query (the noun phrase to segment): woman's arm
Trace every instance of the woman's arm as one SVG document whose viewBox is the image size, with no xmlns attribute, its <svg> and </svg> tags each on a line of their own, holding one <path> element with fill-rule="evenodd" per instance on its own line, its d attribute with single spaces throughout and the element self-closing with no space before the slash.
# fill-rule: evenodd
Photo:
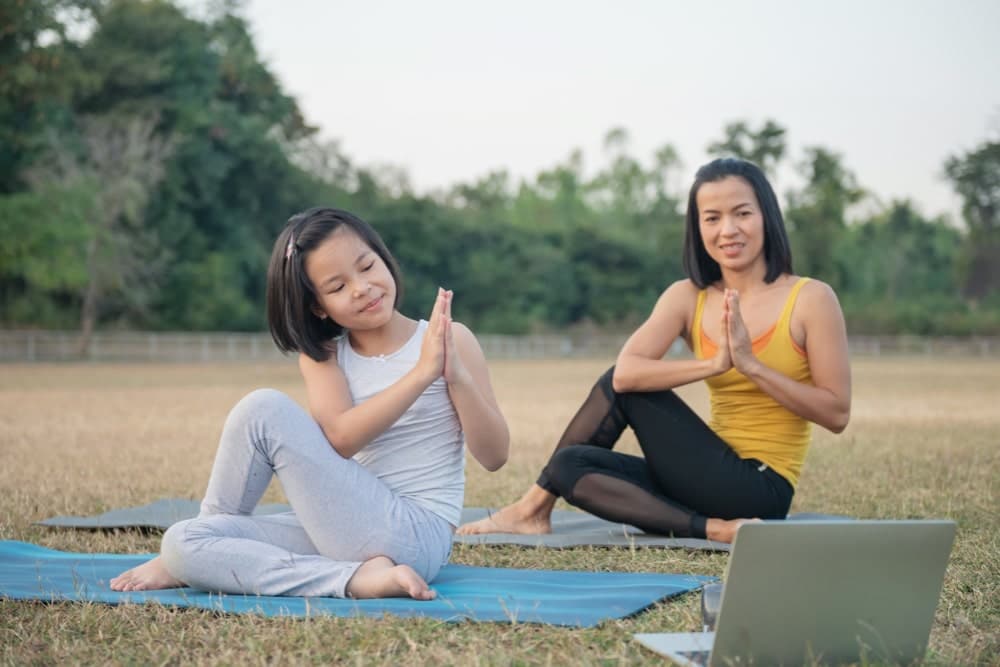
<svg viewBox="0 0 1000 667">
<path fill-rule="evenodd" d="M 424 339 L 418 364 L 399 380 L 360 405 L 353 406 L 346 379 L 334 356 L 323 362 L 317 362 L 303 354 L 299 354 L 299 367 L 306 384 L 310 412 L 321 428 L 333 448 L 345 458 L 350 458 L 399 419 L 435 379 L 441 376 L 444 368 L 444 331 L 442 322 L 444 298 L 438 295 Z"/>
<path fill-rule="evenodd" d="M 800 383 L 764 365 L 753 355 L 750 338 L 739 311 L 739 297 L 734 291 L 727 292 L 725 310 L 729 316 L 729 338 L 734 366 L 788 410 L 835 433 L 840 433 L 845 429 L 850 417 L 851 383 L 846 328 L 841 308 L 833 290 L 823 282 L 814 280 L 804 286 L 800 293 L 797 307 L 805 332 L 805 343 L 813 385 Z"/>
<path fill-rule="evenodd" d="M 460 323 L 452 323 L 450 313 L 452 293 L 448 291 L 446 297 L 445 314 L 444 318 L 446 354 L 444 375 L 448 385 L 449 394 L 461 424 L 470 453 L 486 469 L 492 472 L 506 464 L 509 453 L 509 431 L 505 420 L 498 406 L 492 387 L 485 358 L 480 345 L 470 330 Z"/>
<path fill-rule="evenodd" d="M 674 283 L 660 296 L 650 316 L 632 335 L 625 344 L 617 359 L 613 380 L 614 389 L 619 392 L 632 392 L 655 391 L 673 388 L 723 373 L 732 366 L 728 346 L 720 340 L 718 353 L 712 359 L 698 360 L 662 360 L 663 356 L 675 340 L 690 329 L 689 319 L 697 299 L 697 289 L 688 279 Z"/>
</svg>

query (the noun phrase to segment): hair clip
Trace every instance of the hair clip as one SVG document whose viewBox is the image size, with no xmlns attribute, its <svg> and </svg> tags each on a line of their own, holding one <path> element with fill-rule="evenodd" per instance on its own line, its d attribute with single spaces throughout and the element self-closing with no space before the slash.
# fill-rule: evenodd
<svg viewBox="0 0 1000 667">
<path fill-rule="evenodd" d="M 288 243 L 286 247 L 285 258 L 287 261 L 291 256 L 294 249 L 294 236 L 290 236 Z"/>
</svg>

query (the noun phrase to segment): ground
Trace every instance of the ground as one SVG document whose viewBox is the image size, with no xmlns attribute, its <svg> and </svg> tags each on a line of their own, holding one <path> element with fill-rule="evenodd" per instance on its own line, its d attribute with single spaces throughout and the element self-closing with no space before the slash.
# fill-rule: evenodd
<svg viewBox="0 0 1000 667">
<path fill-rule="evenodd" d="M 199 498 L 205 486 L 225 413 L 244 393 L 261 386 L 276 387 L 304 403 L 304 391 L 294 363 L 193 365 L 0 365 L 0 539 L 24 540 L 52 548 L 90 552 L 152 552 L 158 548 L 158 536 L 131 531 L 112 533 L 61 531 L 33 527 L 32 522 L 57 514 L 91 514 L 170 496 Z M 1000 359 L 885 359 L 855 358 L 852 424 L 838 437 L 817 428 L 792 510 L 846 514 L 864 518 L 953 518 L 960 526 L 931 635 L 929 664 L 1000 664 L 1000 555 L 998 486 L 1000 481 Z M 690 631 L 699 628 L 698 595 L 688 595 L 631 618 L 584 631 L 516 624 L 446 624 L 427 620 L 270 619 L 143 606 L 51 604 L 0 601 L 0 664 L 103 663 L 276 663 L 299 662 L 429 665 L 452 664 L 664 664 L 630 639 L 634 632 Z M 570 415 L 609 361 L 520 361 L 491 363 L 496 391 L 512 431 L 512 460 L 498 473 L 487 473 L 469 460 L 466 505 L 497 506 L 516 497 L 534 478 Z M 545 550 L 458 545 L 452 562 L 507 567 L 723 574 L 727 555 L 684 551 L 600 549 Z M 703 415 L 708 409 L 701 386 L 680 392 Z M 273 485 L 263 502 L 283 502 L 280 486 Z M 622 449 L 638 454 L 634 441 L 626 438 Z"/>
</svg>

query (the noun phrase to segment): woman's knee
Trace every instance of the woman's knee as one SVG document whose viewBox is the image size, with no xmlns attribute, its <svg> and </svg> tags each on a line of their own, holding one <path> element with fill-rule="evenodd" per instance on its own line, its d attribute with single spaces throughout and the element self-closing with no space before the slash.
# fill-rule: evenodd
<svg viewBox="0 0 1000 667">
<path fill-rule="evenodd" d="M 581 476 L 591 467 L 590 456 L 590 450 L 595 448 L 588 445 L 573 445 L 557 451 L 546 466 L 550 483 L 560 497 L 567 498 L 572 495 L 572 490 Z"/>
<path fill-rule="evenodd" d="M 616 366 L 611 366 L 598 380 L 595 384 L 595 387 L 599 388 L 610 401 L 616 394 L 613 384 L 613 379 Z"/>
</svg>

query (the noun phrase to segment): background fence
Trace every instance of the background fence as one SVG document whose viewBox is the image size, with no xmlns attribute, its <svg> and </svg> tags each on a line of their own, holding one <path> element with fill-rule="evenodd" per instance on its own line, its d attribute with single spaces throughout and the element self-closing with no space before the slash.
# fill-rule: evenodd
<svg viewBox="0 0 1000 667">
<path fill-rule="evenodd" d="M 191 333 L 101 332 L 93 335 L 86 360 L 96 362 L 184 362 L 279 361 L 286 358 L 276 348 L 267 333 Z M 483 335 L 478 337 L 488 359 L 559 358 L 607 358 L 615 356 L 628 335 L 596 334 L 542 335 L 519 336 Z M 911 336 L 851 336 L 849 342 L 852 354 L 865 356 L 900 355 L 946 357 L 985 357 L 1000 358 L 1000 337 L 954 338 L 927 338 Z M 0 331 L 0 362 L 44 362 L 80 360 L 78 332 L 54 331 Z M 678 339 L 670 349 L 672 357 L 688 354 L 685 345 Z"/>
</svg>

